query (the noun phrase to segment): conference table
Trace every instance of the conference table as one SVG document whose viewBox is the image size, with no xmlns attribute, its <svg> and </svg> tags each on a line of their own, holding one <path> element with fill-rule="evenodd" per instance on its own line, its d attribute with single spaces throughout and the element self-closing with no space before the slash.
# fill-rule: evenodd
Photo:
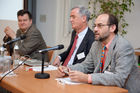
<svg viewBox="0 0 140 93">
<path fill-rule="evenodd" d="M 70 85 L 66 84 L 62 84 L 56 80 L 55 80 L 57 77 L 57 72 L 56 70 L 50 71 L 45 71 L 45 73 L 49 73 L 50 74 L 50 78 L 48 79 L 38 79 L 34 77 L 37 72 L 33 71 L 26 71 L 26 66 L 22 66 L 20 67 L 14 71 L 16 74 L 16 76 L 9 77 L 5 77 L 2 81 L 1 83 L 0 81 L 0 86 L 1 86 L 6 89 L 12 92 L 13 93 L 128 93 L 128 90 L 114 86 L 108 86 L 96 85 L 86 84 Z"/>
<path fill-rule="evenodd" d="M 135 49 L 135 55 L 140 56 L 140 48 L 136 48 L 138 49 Z"/>
<path fill-rule="evenodd" d="M 138 56 L 138 63 L 140 68 L 140 48 L 136 48 L 138 49 L 135 49 L 135 55 Z"/>
</svg>

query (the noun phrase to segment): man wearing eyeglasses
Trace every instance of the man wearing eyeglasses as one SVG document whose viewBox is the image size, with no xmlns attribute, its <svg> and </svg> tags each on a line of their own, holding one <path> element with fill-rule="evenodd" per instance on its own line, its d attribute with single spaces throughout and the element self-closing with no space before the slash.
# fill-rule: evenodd
<svg viewBox="0 0 140 93">
<path fill-rule="evenodd" d="M 95 42 L 93 43 L 89 53 L 86 58 L 82 63 L 67 67 L 62 66 L 58 68 L 58 76 L 61 77 L 65 76 L 66 74 L 66 69 L 68 73 L 67 73 L 72 81 L 88 83 L 95 85 L 109 85 L 113 86 L 124 87 L 127 80 L 127 79 L 132 71 L 132 66 L 135 70 L 138 67 L 135 60 L 134 50 L 127 40 L 126 40 L 117 34 L 118 32 L 118 21 L 116 17 L 110 14 L 106 13 L 99 15 L 96 19 L 94 24 Z"/>
</svg>

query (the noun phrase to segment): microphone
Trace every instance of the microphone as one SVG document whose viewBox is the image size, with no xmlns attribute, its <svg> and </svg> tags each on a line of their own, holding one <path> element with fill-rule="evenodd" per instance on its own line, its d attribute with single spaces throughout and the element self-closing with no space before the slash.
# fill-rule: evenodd
<svg viewBox="0 0 140 93">
<path fill-rule="evenodd" d="M 40 53 L 52 50 L 59 50 L 64 48 L 64 45 L 58 45 L 50 48 L 44 49 L 37 51 Z"/>
<path fill-rule="evenodd" d="M 44 52 L 51 50 L 59 50 L 64 48 L 64 45 L 58 45 L 50 48 L 39 50 L 38 52 L 42 54 L 42 62 L 41 73 L 37 73 L 35 74 L 35 78 L 42 79 L 46 79 L 50 78 L 50 74 L 48 73 L 44 73 L 44 60 L 45 56 Z"/>
<path fill-rule="evenodd" d="M 3 44 L 3 46 L 5 46 L 15 42 L 26 38 L 26 35 L 21 35 L 21 36 L 9 41 Z"/>
</svg>

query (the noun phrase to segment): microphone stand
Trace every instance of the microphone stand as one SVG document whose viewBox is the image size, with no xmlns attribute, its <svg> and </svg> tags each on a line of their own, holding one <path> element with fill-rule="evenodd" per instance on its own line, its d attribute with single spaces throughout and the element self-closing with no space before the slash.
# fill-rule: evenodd
<svg viewBox="0 0 140 93">
<path fill-rule="evenodd" d="M 44 62 L 45 54 L 46 53 L 42 52 L 42 64 L 41 73 L 37 73 L 35 74 L 35 78 L 42 79 L 46 79 L 50 78 L 50 74 L 46 73 L 44 73 Z"/>
</svg>

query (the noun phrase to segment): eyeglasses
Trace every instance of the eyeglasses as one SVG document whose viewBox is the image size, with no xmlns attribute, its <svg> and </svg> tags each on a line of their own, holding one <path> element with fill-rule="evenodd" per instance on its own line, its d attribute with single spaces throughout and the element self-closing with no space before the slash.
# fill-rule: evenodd
<svg viewBox="0 0 140 93">
<path fill-rule="evenodd" d="M 104 26 L 110 26 L 110 24 L 96 24 L 98 25 L 94 24 L 93 27 L 93 28 L 97 27 L 98 28 L 102 28 Z"/>
</svg>

